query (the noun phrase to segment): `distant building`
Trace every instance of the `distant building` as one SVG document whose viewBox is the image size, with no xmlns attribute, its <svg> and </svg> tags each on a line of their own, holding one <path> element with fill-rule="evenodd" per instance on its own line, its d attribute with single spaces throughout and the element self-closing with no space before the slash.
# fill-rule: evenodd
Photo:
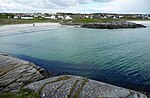
<svg viewBox="0 0 150 98">
<path fill-rule="evenodd" d="M 148 16 L 148 19 L 150 19 L 150 13 Z"/>
<path fill-rule="evenodd" d="M 124 16 L 123 15 L 119 15 L 119 18 L 123 18 Z"/>
<path fill-rule="evenodd" d="M 14 16 L 14 19 L 16 19 L 20 18 L 20 16 Z"/>
<path fill-rule="evenodd" d="M 90 18 L 90 16 L 88 15 L 86 15 L 85 18 Z"/>
<path fill-rule="evenodd" d="M 58 14 L 57 19 L 65 19 L 65 17 L 61 15 L 59 15 Z"/>
<path fill-rule="evenodd" d="M 52 17 L 50 16 L 45 16 L 42 18 L 48 19 L 52 19 Z"/>
<path fill-rule="evenodd" d="M 57 18 L 53 15 L 49 18 L 55 20 Z"/>
<path fill-rule="evenodd" d="M 50 19 L 55 20 L 56 18 L 56 16 L 54 15 L 45 15 L 44 18 L 46 19 Z"/>
<path fill-rule="evenodd" d="M 65 19 L 73 19 L 73 18 L 67 15 L 66 17 L 65 15 Z"/>
<path fill-rule="evenodd" d="M 21 16 L 21 19 L 33 19 L 33 17 L 31 16 Z"/>
<path fill-rule="evenodd" d="M 14 19 L 17 19 L 18 17 L 19 16 L 14 16 Z"/>
</svg>

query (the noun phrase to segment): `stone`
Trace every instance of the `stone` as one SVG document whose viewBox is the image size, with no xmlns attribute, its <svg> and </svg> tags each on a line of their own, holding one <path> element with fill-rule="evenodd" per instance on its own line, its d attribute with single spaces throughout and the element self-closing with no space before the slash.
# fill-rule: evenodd
<svg viewBox="0 0 150 98">
<path fill-rule="evenodd" d="M 5 92 L 16 90 L 20 89 L 22 87 L 28 83 L 35 81 L 37 81 L 42 79 L 45 77 L 37 70 L 40 70 L 40 67 L 35 67 L 36 65 L 27 61 L 22 60 L 14 57 L 12 57 L 8 55 L 0 54 L 0 82 L 0 93 Z"/>
</svg>

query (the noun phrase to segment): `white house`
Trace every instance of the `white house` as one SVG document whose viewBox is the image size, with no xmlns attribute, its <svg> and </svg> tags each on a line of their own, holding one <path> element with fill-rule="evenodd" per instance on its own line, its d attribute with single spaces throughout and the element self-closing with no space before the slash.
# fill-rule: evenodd
<svg viewBox="0 0 150 98">
<path fill-rule="evenodd" d="M 47 17 L 43 17 L 46 19 L 51 19 L 51 16 L 45 16 Z"/>
<path fill-rule="evenodd" d="M 119 18 L 123 18 L 125 16 L 120 15 Z"/>
<path fill-rule="evenodd" d="M 104 18 L 109 18 L 107 16 L 103 16 L 105 17 L 101 17 Z"/>
<path fill-rule="evenodd" d="M 65 16 L 65 19 L 74 19 L 69 16 Z"/>
<path fill-rule="evenodd" d="M 19 16 L 14 16 L 14 20 L 15 19 L 19 18 Z"/>
<path fill-rule="evenodd" d="M 49 18 L 55 20 L 57 18 L 53 15 Z"/>
<path fill-rule="evenodd" d="M 44 18 L 48 19 L 52 19 L 55 20 L 57 18 L 53 15 L 49 16 L 45 16 Z"/>
<path fill-rule="evenodd" d="M 60 19 L 64 19 L 64 16 L 59 15 L 57 18 Z"/>
<path fill-rule="evenodd" d="M 31 16 L 21 16 L 21 19 L 33 19 L 33 17 Z"/>
<path fill-rule="evenodd" d="M 87 16 L 86 14 L 85 18 L 89 18 L 88 14 Z"/>
</svg>

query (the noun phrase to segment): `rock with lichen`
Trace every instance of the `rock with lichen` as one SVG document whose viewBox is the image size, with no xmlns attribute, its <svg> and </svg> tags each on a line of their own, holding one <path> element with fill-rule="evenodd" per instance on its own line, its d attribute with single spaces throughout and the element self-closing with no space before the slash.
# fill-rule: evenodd
<svg viewBox="0 0 150 98">
<path fill-rule="evenodd" d="M 146 96 L 142 94 L 135 91 L 119 87 L 104 83 L 97 81 L 92 80 L 82 77 L 78 76 L 66 75 L 62 75 L 64 76 L 59 76 L 50 78 L 36 82 L 30 84 L 24 87 L 30 89 L 34 91 L 39 94 L 41 98 L 147 98 Z"/>
</svg>

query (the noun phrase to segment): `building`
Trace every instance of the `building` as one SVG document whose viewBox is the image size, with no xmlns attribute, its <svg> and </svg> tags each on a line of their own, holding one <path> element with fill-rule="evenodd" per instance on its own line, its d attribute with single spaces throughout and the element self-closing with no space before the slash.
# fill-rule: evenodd
<svg viewBox="0 0 150 98">
<path fill-rule="evenodd" d="M 57 19 L 65 19 L 65 17 L 61 15 L 59 15 L 58 14 Z"/>
<path fill-rule="evenodd" d="M 31 16 L 21 16 L 21 19 L 33 19 L 33 17 Z"/>
<path fill-rule="evenodd" d="M 55 20 L 57 18 L 53 15 L 49 17 L 51 18 L 49 19 Z"/>
<path fill-rule="evenodd" d="M 65 19 L 73 19 L 73 18 L 67 15 L 66 17 L 65 15 Z"/>
</svg>

